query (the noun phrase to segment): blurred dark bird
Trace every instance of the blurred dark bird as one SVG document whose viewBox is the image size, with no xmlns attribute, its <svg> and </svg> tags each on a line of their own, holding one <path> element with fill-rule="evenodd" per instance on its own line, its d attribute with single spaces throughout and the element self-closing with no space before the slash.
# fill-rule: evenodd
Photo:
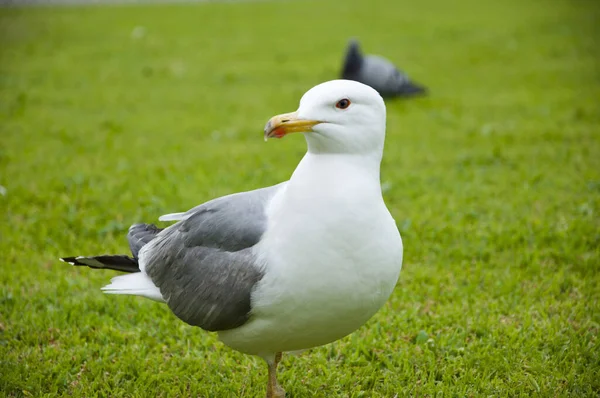
<svg viewBox="0 0 600 398">
<path fill-rule="evenodd" d="M 418 95 L 423 95 L 427 93 L 427 88 L 410 80 L 406 74 L 398 69 L 392 62 L 383 57 L 376 55 L 363 55 L 360 50 L 359 43 L 355 40 L 351 40 L 348 45 L 341 76 L 342 79 L 350 80 L 354 80 L 370 86 L 379 92 L 382 97 L 406 97 Z"/>
</svg>

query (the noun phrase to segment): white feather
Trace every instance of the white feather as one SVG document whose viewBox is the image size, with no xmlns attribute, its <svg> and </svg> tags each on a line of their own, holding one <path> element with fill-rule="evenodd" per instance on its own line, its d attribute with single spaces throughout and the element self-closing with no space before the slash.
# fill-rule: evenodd
<svg viewBox="0 0 600 398">
<path fill-rule="evenodd" d="M 160 302 L 164 302 L 164 299 L 161 294 L 159 289 L 154 284 L 150 278 L 143 272 L 134 273 L 118 276 L 111 279 L 111 283 L 101 289 L 104 293 L 111 294 L 136 295 L 148 298 Z"/>
<path fill-rule="evenodd" d="M 160 216 L 158 221 L 180 221 L 188 218 L 190 216 L 185 212 L 182 212 L 178 213 L 172 213 Z"/>
</svg>

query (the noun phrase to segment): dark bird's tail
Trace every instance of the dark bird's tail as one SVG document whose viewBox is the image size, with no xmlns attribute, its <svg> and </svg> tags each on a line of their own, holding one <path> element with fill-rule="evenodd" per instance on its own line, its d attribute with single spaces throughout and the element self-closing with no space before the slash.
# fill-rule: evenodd
<svg viewBox="0 0 600 398">
<path fill-rule="evenodd" d="M 363 57 L 361 53 L 358 41 L 353 39 L 349 41 L 344 60 L 341 73 L 341 79 L 356 80 L 359 78 L 359 73 L 363 63 Z"/>
<path fill-rule="evenodd" d="M 75 266 L 85 266 L 97 269 L 108 269 L 131 273 L 140 272 L 139 265 L 137 259 L 124 255 L 100 255 L 98 256 L 88 256 L 66 257 L 60 259 L 61 261 L 69 263 Z"/>
</svg>

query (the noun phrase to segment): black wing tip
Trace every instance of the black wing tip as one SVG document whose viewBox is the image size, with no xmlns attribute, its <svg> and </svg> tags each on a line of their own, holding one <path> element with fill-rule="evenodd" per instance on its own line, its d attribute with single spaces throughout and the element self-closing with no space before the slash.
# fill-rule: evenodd
<svg viewBox="0 0 600 398">
<path fill-rule="evenodd" d="M 75 256 L 77 257 L 63 257 L 58 259 L 61 261 L 67 263 L 74 266 L 86 266 L 90 267 L 91 266 L 78 260 L 85 257 L 79 256 Z M 90 268 L 94 268 L 96 267 L 92 267 Z"/>
<path fill-rule="evenodd" d="M 62 262 L 68 263 L 72 265 L 80 265 L 77 260 L 76 257 L 62 257 L 58 259 Z"/>
<path fill-rule="evenodd" d="M 83 266 L 95 269 L 110 269 L 125 272 L 138 272 L 140 271 L 137 259 L 124 255 L 100 255 L 98 256 L 88 256 L 66 257 L 59 258 L 60 261 L 68 263 L 74 266 Z"/>
</svg>

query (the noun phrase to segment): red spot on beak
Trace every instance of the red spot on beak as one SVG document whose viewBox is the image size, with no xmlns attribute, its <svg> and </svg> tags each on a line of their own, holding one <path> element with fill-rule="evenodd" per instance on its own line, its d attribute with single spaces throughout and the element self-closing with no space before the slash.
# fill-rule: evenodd
<svg viewBox="0 0 600 398">
<path fill-rule="evenodd" d="M 273 132 L 273 136 L 277 138 L 281 138 L 285 136 L 286 134 L 285 130 L 282 128 L 278 128 Z"/>
</svg>

